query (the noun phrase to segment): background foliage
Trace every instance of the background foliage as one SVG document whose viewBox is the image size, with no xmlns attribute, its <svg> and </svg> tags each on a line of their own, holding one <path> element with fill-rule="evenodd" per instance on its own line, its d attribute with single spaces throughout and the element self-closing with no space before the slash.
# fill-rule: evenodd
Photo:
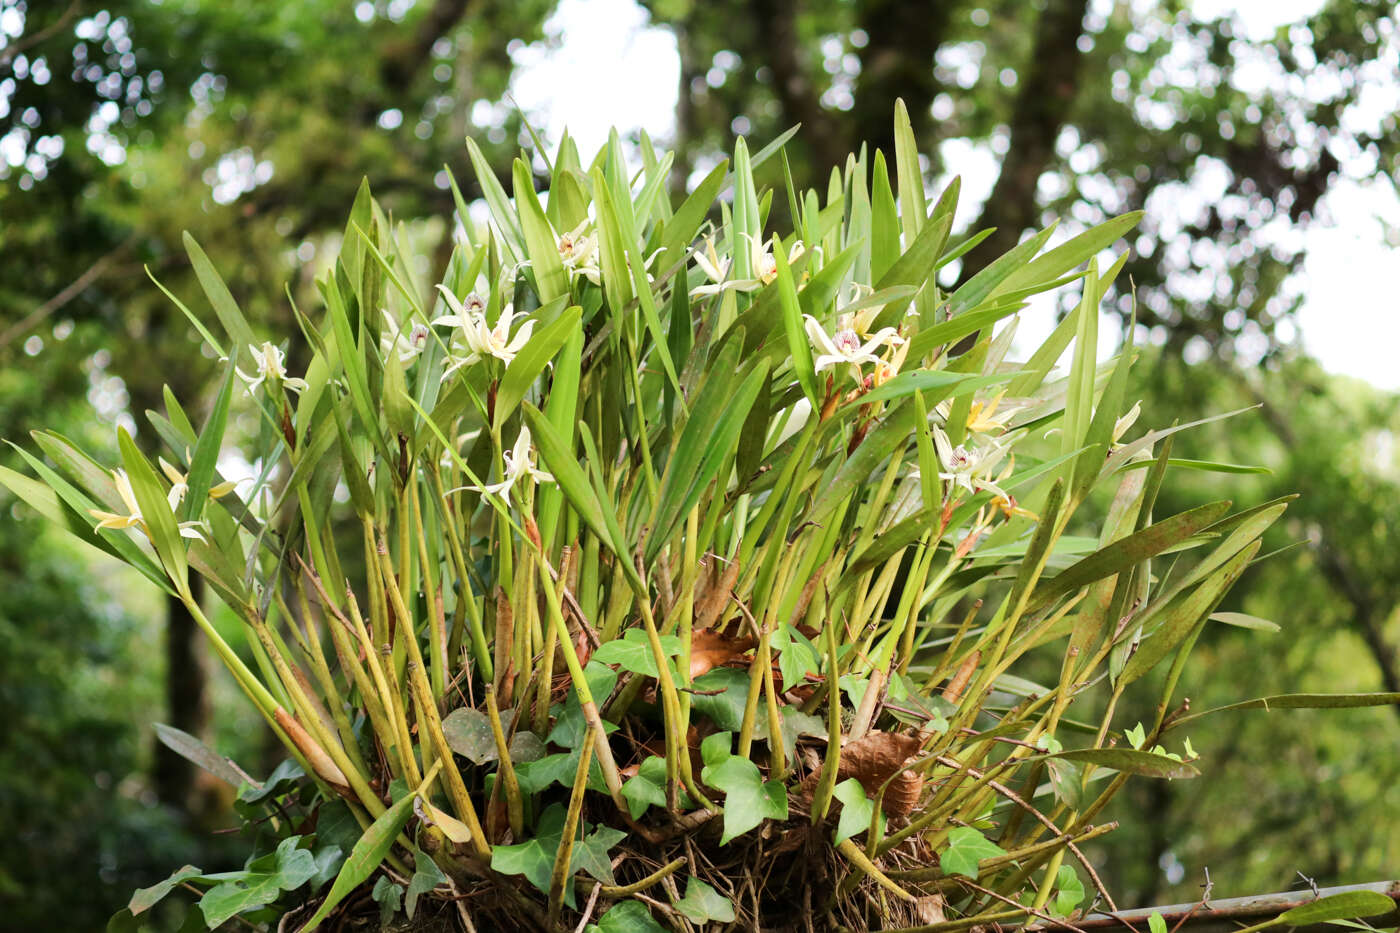
<svg viewBox="0 0 1400 933">
<path fill-rule="evenodd" d="M 893 96 L 909 98 L 923 149 L 945 154 L 928 172 L 958 171 L 956 140 L 1002 152 L 1005 165 L 980 218 L 960 217 L 960 226 L 997 226 L 987 250 L 995 255 L 1051 210 L 1085 224 L 1139 205 L 1149 209 L 1132 266 L 1145 328 L 1164 349 L 1139 393 L 1155 424 L 1181 410 L 1210 411 L 1267 398 L 1265 417 L 1183 437 L 1178 455 L 1270 464 L 1274 475 L 1202 476 L 1210 490 L 1174 489 L 1185 501 L 1230 494 L 1243 506 L 1292 490 L 1304 493 L 1265 546 L 1302 542 L 1245 577 L 1228 607 L 1278 621 L 1280 634 L 1219 629 L 1203 647 L 1218 663 L 1189 693 L 1196 702 L 1292 689 L 1399 689 L 1395 533 L 1387 511 L 1398 498 L 1393 399 L 1293 358 L 1285 325 L 1298 296 L 1296 229 L 1314 221 L 1319 197 L 1345 173 L 1387 184 L 1396 176 L 1395 116 L 1368 125 L 1351 109 L 1378 67 L 1394 66 L 1396 28 L 1388 3 L 1339 0 L 1266 41 L 1250 40 L 1237 22 L 1201 20 L 1183 3 L 947 3 L 909 24 L 898 2 L 650 2 L 653 21 L 674 31 L 682 66 L 676 141 L 683 163 L 703 168 L 742 130 L 760 143 L 799 120 L 798 181 L 818 179 L 855 138 L 885 147 Z M 520 135 L 519 118 L 504 99 L 519 43 L 540 40 L 553 4 L 427 0 L 372 3 L 25 2 L 0 2 L 0 133 L 6 165 L 0 169 L 3 436 L 19 439 L 42 420 L 112 446 L 111 424 L 158 405 L 163 382 L 187 398 L 209 388 L 214 369 L 142 271 L 147 265 L 180 296 L 195 294 L 178 238 L 195 229 L 247 312 L 288 329 L 278 282 L 307 293 L 317 258 L 330 252 L 360 176 L 416 234 L 442 244 L 451 197 L 434 172 L 444 161 L 466 179 L 461 136 L 472 133 L 503 173 Z M 195 843 L 180 833 L 218 815 L 187 769 L 153 755 L 147 723 L 161 718 L 245 752 L 263 742 L 200 675 L 202 649 L 187 619 L 162 604 L 105 605 L 82 581 L 111 567 L 47 542 L 26 509 L 9 503 L 2 544 L 5 720 L 27 725 L 5 733 L 0 788 L 4 828 L 28 827 L 44 845 L 7 847 L 0 859 L 0 893 L 8 919 L 22 928 L 75 900 L 63 883 L 16 893 L 37 878 L 80 877 L 95 918 L 128 888 L 136 851 L 158 866 Z M 1400 716 L 1376 710 L 1282 718 L 1258 712 L 1203 725 L 1196 747 L 1229 763 L 1222 781 L 1170 785 L 1166 799 L 1130 802 L 1162 818 L 1142 823 L 1144 839 L 1120 833 L 1100 853 L 1123 902 L 1191 898 L 1208 864 L 1223 894 L 1286 887 L 1296 870 L 1339 884 L 1395 874 L 1394 808 Z M 1208 177 L 1220 195 L 1187 213 L 1180 185 Z M 1263 61 L 1269 80 L 1251 85 L 1243 69 Z M 78 800 L 92 800 L 92 820 L 69 819 Z M 101 854 L 113 838 L 123 838 L 121 865 Z M 34 760 L 52 761 L 47 782 L 32 781 Z M 199 715 L 212 691 L 217 718 Z"/>
</svg>

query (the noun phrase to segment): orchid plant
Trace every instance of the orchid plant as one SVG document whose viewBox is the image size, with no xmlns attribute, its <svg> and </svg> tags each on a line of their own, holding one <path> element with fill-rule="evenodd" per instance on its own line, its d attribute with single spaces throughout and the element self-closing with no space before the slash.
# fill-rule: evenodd
<svg viewBox="0 0 1400 933">
<path fill-rule="evenodd" d="M 1192 778 L 1200 764 L 1175 733 L 1201 713 L 1177 705 L 1176 684 L 1193 645 L 1286 503 L 1234 513 L 1221 501 L 1163 518 L 1153 504 L 1174 469 L 1213 467 L 1169 458 L 1172 435 L 1190 424 L 1131 432 L 1130 340 L 1112 361 L 1097 360 L 1099 305 L 1121 271 L 1135 213 L 1059 238 L 1052 226 L 981 270 L 952 270 L 983 234 L 954 236 L 958 181 L 928 201 L 907 115 L 899 109 L 895 153 L 853 154 L 826 192 L 796 190 L 776 142 L 751 155 L 744 141 L 683 198 L 673 198 L 672 159 L 643 140 L 633 166 L 616 136 L 588 163 L 570 140 L 513 167 L 513 198 L 467 141 L 490 220 L 479 224 L 458 195 L 461 235 L 447 265 L 429 282 L 367 187 L 354 204 L 340 254 L 287 346 L 260 339 L 194 240 L 187 247 L 218 324 L 185 310 L 228 373 L 202 427 L 172 394 L 150 423 L 170 462 L 156 468 L 125 432 L 115 473 L 54 432 L 37 432 L 36 480 L 6 470 L 0 480 L 45 515 L 182 599 L 288 756 L 288 765 L 259 781 L 190 737 L 163 730 L 166 740 L 239 788 L 241 812 L 264 830 L 244 872 L 207 874 L 190 867 L 134 897 L 123 921 L 137 926 L 171 890 L 194 889 L 210 929 L 234 917 L 312 931 L 338 911 L 455 915 L 467 929 L 655 930 L 786 924 L 798 904 L 815 929 L 915 928 L 938 933 L 1002 923 L 1066 924 L 1083 911 L 1116 907 L 1078 846 L 1111 829 L 1100 813 L 1128 778 Z M 1032 296 L 1059 289 L 1078 298 L 1040 347 L 1014 344 L 1015 321 Z M 1126 690 L 1157 692 L 1157 716 L 1126 739 L 1115 705 Z M 246 460 L 282 467 L 235 491 L 220 473 L 237 444 Z M 253 450 L 229 432 L 232 409 L 251 409 L 268 425 Z M 190 583 L 198 574 L 241 626 L 214 626 Z M 1059 680 L 1026 680 L 1025 663 L 1058 657 Z"/>
</svg>

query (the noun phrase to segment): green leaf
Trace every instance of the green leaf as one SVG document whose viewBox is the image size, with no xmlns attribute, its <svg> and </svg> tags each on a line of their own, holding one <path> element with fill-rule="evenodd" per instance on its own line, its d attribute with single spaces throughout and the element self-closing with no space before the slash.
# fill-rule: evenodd
<svg viewBox="0 0 1400 933">
<path fill-rule="evenodd" d="M 1042 584 L 1036 590 L 1028 611 L 1032 612 L 1097 580 L 1112 576 L 1185 541 L 1201 530 L 1215 523 L 1229 510 L 1230 502 L 1222 500 L 1179 513 L 1127 537 L 1118 540 L 1083 559 Z"/>
<path fill-rule="evenodd" d="M 1195 778 L 1201 773 L 1194 766 L 1162 754 L 1132 749 L 1101 748 L 1072 750 L 1059 753 L 1048 758 L 1089 764 L 1125 773 L 1160 778 Z"/>
<path fill-rule="evenodd" d="M 173 512 L 166 498 L 166 490 L 149 462 L 139 450 L 123 426 L 117 433 L 123 462 L 152 544 L 177 588 L 183 590 L 188 586 L 186 550 Z"/>
<path fill-rule="evenodd" d="M 382 927 L 387 927 L 401 908 L 405 889 L 398 883 L 387 876 L 381 876 L 376 882 L 371 893 L 372 899 L 380 905 L 380 922 Z"/>
<path fill-rule="evenodd" d="M 1055 911 L 1061 916 L 1067 916 L 1082 902 L 1086 895 L 1086 890 L 1073 865 L 1061 864 L 1056 877 Z"/>
<path fill-rule="evenodd" d="M 555 802 L 540 815 L 536 837 L 520 844 L 494 847 L 490 867 L 500 873 L 522 875 L 541 891 L 548 894 L 554 862 L 562 840 L 565 812 L 563 805 Z M 570 875 L 581 869 L 606 885 L 615 882 L 607 852 L 626 836 L 624 832 L 608 827 L 600 827 L 575 842 L 570 861 Z"/>
<path fill-rule="evenodd" d="M 415 847 L 412 851 L 414 859 L 415 872 L 406 891 L 404 907 L 407 918 L 411 921 L 414 917 L 418 900 L 422 895 L 430 892 L 440 884 L 446 883 L 447 879 L 441 870 L 430 857 Z"/>
<path fill-rule="evenodd" d="M 589 924 L 585 929 L 587 933 L 668 933 L 667 929 L 655 921 L 646 906 L 635 900 L 627 900 L 613 906 L 600 919 L 598 924 Z"/>
<path fill-rule="evenodd" d="M 1169 458 L 1166 465 L 1199 471 L 1238 474 L 1260 474 L 1271 475 L 1273 471 L 1267 467 L 1255 465 L 1237 464 L 1222 462 L 1175 458 Z M 1149 468 L 1153 463 L 1150 459 L 1131 463 L 1123 467 L 1124 470 Z"/>
<path fill-rule="evenodd" d="M 692 698 L 692 709 L 697 713 L 706 717 L 719 729 L 737 732 L 741 729 L 748 690 L 749 674 L 745 671 L 726 667 L 712 670 L 695 679 L 692 686 L 696 692 Z"/>
<path fill-rule="evenodd" d="M 646 634 L 641 628 L 634 627 L 627 630 L 622 638 L 603 643 L 592 655 L 592 660 L 605 664 L 616 665 L 634 673 L 653 678 L 659 677 L 659 672 L 651 646 Z M 661 641 L 666 657 L 674 657 L 680 654 L 683 646 L 680 637 L 673 635 L 661 635 Z"/>
<path fill-rule="evenodd" d="M 1159 912 L 1154 911 L 1148 918 L 1148 924 L 1150 933 L 1168 933 L 1168 927 L 1164 918 Z"/>
<path fill-rule="evenodd" d="M 229 784 L 236 789 L 245 783 L 254 786 L 262 786 L 229 759 L 215 752 L 194 736 L 162 723 L 155 723 L 152 728 L 161 743 L 187 760 Z"/>
<path fill-rule="evenodd" d="M 1400 693 L 1362 693 L 1358 694 L 1288 694 L 1267 696 L 1218 707 L 1191 714 L 1176 720 L 1178 724 L 1216 713 L 1229 711 L 1259 709 L 1269 710 L 1282 709 L 1328 709 L 1351 708 L 1390 705 L 1400 705 Z"/>
<path fill-rule="evenodd" d="M 302 933 L 309 933 L 320 925 L 343 899 L 370 877 L 387 856 L 397 837 L 412 815 L 412 805 L 417 796 L 416 792 L 404 795 L 375 820 L 355 845 L 322 904 L 302 929 Z"/>
<path fill-rule="evenodd" d="M 205 893 L 198 905 L 210 930 L 216 929 L 227 920 L 246 910 L 272 903 L 282 891 L 294 890 L 314 877 L 317 869 L 315 858 L 309 850 L 297 848 L 301 837 L 291 837 L 282 840 L 277 847 L 274 858 L 274 870 L 265 872 L 248 872 L 241 878 L 220 883 Z"/>
<path fill-rule="evenodd" d="M 448 745 L 454 752 L 479 765 L 498 760 L 499 756 L 489 717 L 486 713 L 474 708 L 463 707 L 455 710 L 442 719 L 441 727 Z M 515 715 L 513 710 L 502 711 L 502 718 Z M 511 723 L 505 720 L 503 727 L 508 731 Z"/>
<path fill-rule="evenodd" d="M 470 159 L 484 198 L 500 232 L 504 244 L 515 262 L 523 259 L 524 241 L 516 211 L 512 208 L 510 200 L 486 157 L 472 138 L 468 135 L 466 142 Z M 470 228 L 470 216 L 462 216 L 461 221 Z"/>
<path fill-rule="evenodd" d="M 1210 615 L 1210 620 L 1237 627 L 1270 632 L 1278 632 L 1282 629 L 1277 623 L 1248 614 L 1235 612 L 1217 612 Z"/>
<path fill-rule="evenodd" d="M 949 832 L 947 847 L 940 856 L 940 867 L 945 875 L 962 875 L 974 879 L 978 877 L 978 865 L 984 859 L 1001 857 L 1007 854 L 1004 849 L 987 839 L 980 831 L 970 827 L 956 827 Z"/>
<path fill-rule="evenodd" d="M 571 687 L 563 709 L 547 739 L 550 743 L 575 750 L 580 747 L 587 726 L 577 688 Z M 597 705 L 602 706 L 615 687 L 618 677 L 617 673 L 600 660 L 596 652 L 584 668 L 584 675 L 589 693 Z M 616 728 L 616 723 L 605 723 L 605 727 Z"/>
<path fill-rule="evenodd" d="M 185 232 L 183 236 L 184 245 L 197 278 L 220 322 L 235 347 L 239 348 L 240 353 L 247 348 L 256 349 L 259 343 L 245 317 L 238 307 L 222 278 L 197 242 L 189 233 Z"/>
<path fill-rule="evenodd" d="M 818 389 L 810 343 L 805 331 L 797 289 L 783 247 L 779 244 L 774 247 L 777 286 L 791 361 L 792 370 L 814 410 L 820 407 L 821 400 Z"/>
<path fill-rule="evenodd" d="M 658 756 L 650 756 L 642 761 L 638 768 L 638 773 L 624 782 L 621 793 L 628 802 L 629 813 L 634 820 L 639 818 L 649 806 L 666 807 L 666 759 Z"/>
<path fill-rule="evenodd" d="M 512 174 L 515 202 L 525 246 L 541 304 L 546 304 L 569 293 L 568 275 L 562 264 L 555 235 L 551 229 L 539 202 L 528 165 L 521 158 L 513 161 Z"/>
<path fill-rule="evenodd" d="M 172 873 L 167 879 L 149 887 L 138 889 L 132 896 L 127 907 L 133 915 L 138 915 L 152 907 L 166 896 L 177 886 L 184 881 L 202 876 L 202 870 L 192 865 L 186 865 Z"/>
<path fill-rule="evenodd" d="M 788 810 L 786 789 L 779 780 L 763 781 L 756 764 L 745 758 L 731 756 L 719 764 L 706 766 L 702 771 L 702 779 L 710 786 L 726 794 L 723 814 L 724 826 L 721 841 L 722 845 L 757 826 L 766 818 L 783 820 L 787 818 Z"/>
<path fill-rule="evenodd" d="M 736 915 L 733 903 L 704 881 L 692 876 L 688 881 L 684 896 L 672 904 L 675 910 L 694 922 L 701 924 L 711 921 L 726 923 L 734 922 Z"/>
<path fill-rule="evenodd" d="M 1148 636 L 1144 637 L 1134 653 L 1128 659 L 1118 679 L 1122 683 L 1131 683 L 1145 674 L 1183 642 L 1194 637 L 1191 633 L 1201 625 L 1248 566 L 1261 544 L 1255 540 L 1188 595 L 1165 606 L 1160 612 L 1161 618 Z M 1145 629 L 1150 624 L 1152 618 L 1141 620 Z"/>
<path fill-rule="evenodd" d="M 874 811 L 874 803 L 867 796 L 859 780 L 855 778 L 849 778 L 835 786 L 833 796 L 843 804 L 833 844 L 837 844 L 846 839 L 851 838 L 869 829 Z"/>
<path fill-rule="evenodd" d="M 536 332 L 511 362 L 501 379 L 497 393 L 494 413 L 495 425 L 503 425 L 558 350 L 580 327 L 581 307 L 573 306 L 563 312 L 559 318 Z"/>
<path fill-rule="evenodd" d="M 185 521 L 198 521 L 202 516 L 217 468 L 217 463 L 226 427 L 235 373 L 236 352 L 229 361 L 224 380 L 203 431 L 199 435 L 191 458 L 186 480 L 187 486 L 182 516 Z"/>
<path fill-rule="evenodd" d="M 1288 925 L 1299 926 L 1349 919 L 1364 918 L 1388 913 L 1395 910 L 1396 904 L 1393 899 L 1379 892 L 1363 891 L 1347 891 L 1323 897 L 1285 912 L 1278 917 L 1278 921 Z"/>
</svg>

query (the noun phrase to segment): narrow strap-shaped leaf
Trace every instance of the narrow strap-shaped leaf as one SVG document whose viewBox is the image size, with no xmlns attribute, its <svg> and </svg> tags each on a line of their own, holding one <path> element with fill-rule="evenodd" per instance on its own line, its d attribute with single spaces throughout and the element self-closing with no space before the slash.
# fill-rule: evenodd
<svg viewBox="0 0 1400 933">
<path fill-rule="evenodd" d="M 203 431 L 199 435 L 191 459 L 186 481 L 187 488 L 183 511 L 183 519 L 197 522 L 202 516 L 216 470 L 226 426 L 235 372 L 235 357 L 228 362 L 224 380 Z"/>
<path fill-rule="evenodd" d="M 922 172 L 919 161 L 918 146 L 903 98 L 896 100 L 894 121 L 895 158 L 901 219 L 906 242 L 912 244 L 925 221 L 927 207 Z"/>
<path fill-rule="evenodd" d="M 185 248 L 197 277 L 221 324 L 235 346 L 255 347 L 257 342 L 251 327 L 234 300 L 225 283 L 203 250 L 189 233 L 185 231 L 183 238 Z"/>
<path fill-rule="evenodd" d="M 536 332 L 511 362 L 501 379 L 497 393 L 494 414 L 495 425 L 500 426 L 510 416 L 549 362 L 570 337 L 580 331 L 581 307 L 572 306 L 553 322 Z"/>
<path fill-rule="evenodd" d="M 505 191 L 490 164 L 475 141 L 468 137 L 466 143 L 470 159 L 485 201 L 514 263 L 524 258 L 524 239 L 517 216 Z M 463 216 L 463 224 L 469 223 L 469 216 Z"/>
<path fill-rule="evenodd" d="M 175 516 L 167 500 L 165 491 L 155 471 L 124 428 L 118 428 L 119 446 L 124 466 L 152 544 L 177 588 L 183 591 L 188 587 L 186 551 Z"/>
<path fill-rule="evenodd" d="M 791 367 L 814 411 L 820 407 L 821 401 L 819 394 L 810 344 L 803 325 L 800 302 L 790 266 L 779 243 L 773 250 L 777 272 L 776 281 L 791 360 Z"/>
<path fill-rule="evenodd" d="M 1179 513 L 1110 544 L 1046 581 L 1036 590 L 1029 608 L 1033 612 L 1090 583 L 1124 571 L 1139 563 L 1185 541 L 1223 516 L 1230 506 L 1229 500 L 1222 500 Z"/>
<path fill-rule="evenodd" d="M 435 764 L 415 791 L 406 794 L 380 815 L 355 844 L 322 903 L 300 932 L 309 933 L 317 928 L 344 899 L 372 875 L 384 861 L 398 836 L 413 814 L 413 802 L 421 795 L 425 795 L 441 766 L 440 761 Z"/>
<path fill-rule="evenodd" d="M 1181 643 L 1191 637 L 1194 629 L 1203 623 L 1225 594 L 1244 571 L 1259 548 L 1258 540 L 1241 551 L 1189 595 L 1164 609 L 1158 625 L 1138 646 L 1136 651 L 1129 657 L 1118 679 L 1121 684 L 1129 684 L 1146 674 Z M 1150 624 L 1151 619 L 1144 619 L 1144 625 Z"/>
<path fill-rule="evenodd" d="M 533 179 L 528 167 L 523 160 L 515 159 L 512 171 L 516 210 L 540 301 L 544 305 L 569 293 L 568 275 L 563 266 L 554 233 L 550 228 L 533 186 Z"/>
</svg>

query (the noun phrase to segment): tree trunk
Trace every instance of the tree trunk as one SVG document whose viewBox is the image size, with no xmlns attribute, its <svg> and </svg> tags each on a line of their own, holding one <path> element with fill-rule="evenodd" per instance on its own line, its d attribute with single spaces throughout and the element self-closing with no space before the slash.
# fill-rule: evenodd
<svg viewBox="0 0 1400 933">
<path fill-rule="evenodd" d="M 210 716 L 207 688 L 208 678 L 207 659 L 203 637 L 187 607 L 175 596 L 166 599 L 167 615 L 164 643 L 166 670 L 164 719 L 170 725 L 201 739 L 207 732 Z M 181 810 L 194 809 L 197 772 L 195 765 L 157 741 L 153 776 L 156 793 L 161 802 Z M 202 578 L 192 573 L 190 583 L 197 600 L 204 589 Z"/>
<path fill-rule="evenodd" d="M 1053 161 L 1055 142 L 1068 117 L 1079 88 L 1081 56 L 1077 43 L 1082 33 L 1087 0 L 1050 0 L 1037 25 L 1036 38 L 1030 58 L 1019 74 L 1019 90 L 1010 126 L 1009 148 L 994 187 L 974 230 L 996 227 L 996 231 L 966 255 L 962 265 L 964 280 L 1018 244 L 1023 230 L 1038 225 L 1036 191 L 1039 178 Z"/>
</svg>

